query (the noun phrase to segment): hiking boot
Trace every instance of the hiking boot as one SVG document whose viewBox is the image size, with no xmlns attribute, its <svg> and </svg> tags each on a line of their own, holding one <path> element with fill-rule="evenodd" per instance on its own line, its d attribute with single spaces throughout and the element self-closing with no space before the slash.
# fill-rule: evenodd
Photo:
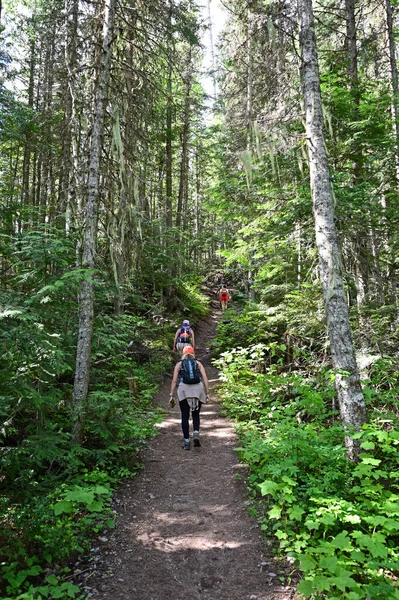
<svg viewBox="0 0 399 600">
<path fill-rule="evenodd" d="M 200 447 L 201 445 L 199 437 L 199 431 L 194 431 L 193 434 L 193 443 L 194 447 Z"/>
<path fill-rule="evenodd" d="M 190 450 L 190 440 L 188 439 L 183 439 L 182 446 L 183 449 L 186 450 Z"/>
</svg>

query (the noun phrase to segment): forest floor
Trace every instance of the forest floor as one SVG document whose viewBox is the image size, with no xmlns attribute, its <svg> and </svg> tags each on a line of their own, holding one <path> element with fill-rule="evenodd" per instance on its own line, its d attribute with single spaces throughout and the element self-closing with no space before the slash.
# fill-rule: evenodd
<svg viewBox="0 0 399 600">
<path fill-rule="evenodd" d="M 222 416 L 216 393 L 218 370 L 211 365 L 209 345 L 214 335 L 221 313 L 215 302 L 211 314 L 196 327 L 196 357 L 203 362 L 211 384 L 211 401 L 201 409 L 201 447 L 185 451 L 181 447 L 182 438 L 179 407 L 169 408 L 170 377 L 165 379 L 155 399 L 156 405 L 165 409 L 165 420 L 158 426 L 159 432 L 142 456 L 143 468 L 137 476 L 123 483 L 115 494 L 116 526 L 108 535 L 97 538 L 86 563 L 75 566 L 76 571 L 85 571 L 80 577 L 80 587 L 94 600 L 247 600 L 291 600 L 296 597 L 294 585 L 286 585 L 290 569 L 289 565 L 276 561 L 270 548 L 271 542 L 262 537 L 257 521 L 248 514 L 245 475 L 245 467 L 238 462 L 236 452 L 237 441 L 232 423 Z"/>
</svg>

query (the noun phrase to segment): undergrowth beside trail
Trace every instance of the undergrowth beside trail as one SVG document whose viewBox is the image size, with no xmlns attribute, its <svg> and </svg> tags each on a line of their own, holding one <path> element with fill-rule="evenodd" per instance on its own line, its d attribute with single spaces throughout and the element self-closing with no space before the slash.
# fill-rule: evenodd
<svg viewBox="0 0 399 600">
<path fill-rule="evenodd" d="M 191 276 L 180 281 L 178 301 L 182 311 L 169 314 L 157 298 L 142 299 L 122 315 L 112 315 L 105 303 L 98 310 L 94 330 L 90 390 L 84 407 L 82 444 L 73 444 L 71 405 L 75 352 L 76 328 L 72 336 L 64 326 L 74 321 L 66 301 L 62 312 L 63 297 L 57 297 L 57 286 L 52 299 L 59 311 L 50 313 L 42 303 L 33 296 L 24 303 L 19 299 L 8 298 L 11 307 L 0 315 L 8 352 L 3 352 L 0 368 L 3 384 L 0 399 L 0 413 L 3 425 L 0 434 L 0 597 L 4 600 L 33 600 L 67 598 L 83 599 L 86 595 L 72 582 L 71 565 L 89 550 L 93 537 L 114 527 L 114 515 L 111 504 L 113 490 L 123 478 L 134 476 L 140 468 L 140 452 L 156 432 L 154 425 L 162 419 L 161 410 L 153 408 L 153 398 L 165 373 L 171 368 L 174 332 L 188 313 L 193 324 L 208 313 L 208 300 L 200 291 L 200 278 Z"/>
<path fill-rule="evenodd" d="M 399 598 L 397 579 L 399 572 L 399 473 L 398 456 L 399 434 L 397 407 L 398 389 L 393 358 L 386 357 L 375 360 L 363 377 L 363 387 L 369 411 L 369 423 L 353 435 L 362 446 L 358 464 L 348 462 L 345 454 L 344 433 L 335 404 L 334 372 L 320 349 L 312 352 L 303 347 L 291 348 L 289 352 L 279 324 L 249 307 L 237 311 L 230 309 L 219 326 L 215 347 L 219 352 L 215 363 L 221 370 L 223 383 L 219 391 L 227 414 L 235 420 L 240 442 L 237 452 L 240 458 L 249 468 L 250 509 L 265 534 L 274 536 L 276 549 L 280 556 L 285 556 L 302 575 L 298 590 L 305 598 L 339 600 L 391 600 Z M 240 341 L 239 345 L 227 347 L 232 330 L 231 339 Z M 252 335 L 243 336 L 243 328 Z M 258 327 L 258 338 L 253 334 Z"/>
</svg>

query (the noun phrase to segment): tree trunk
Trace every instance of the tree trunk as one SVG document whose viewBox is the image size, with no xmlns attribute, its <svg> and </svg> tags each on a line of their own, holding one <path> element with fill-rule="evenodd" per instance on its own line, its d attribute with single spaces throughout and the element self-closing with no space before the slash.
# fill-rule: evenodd
<svg viewBox="0 0 399 600">
<path fill-rule="evenodd" d="M 169 45 L 168 58 L 167 89 L 166 128 L 166 211 L 166 227 L 171 228 L 173 223 L 172 210 L 172 196 L 173 192 L 172 185 L 172 106 L 172 56 L 171 49 L 173 41 L 172 40 L 172 22 L 173 2 L 170 0 L 168 12 L 168 47 Z"/>
<path fill-rule="evenodd" d="M 385 0 L 387 29 L 390 64 L 390 69 L 392 93 L 392 112 L 393 132 L 395 143 L 395 172 L 393 177 L 395 181 L 395 187 L 397 187 L 399 179 L 399 89 L 398 74 L 396 56 L 396 47 L 393 24 L 393 17 L 391 0 Z M 388 273 L 389 303 L 393 306 L 397 307 L 396 274 L 396 265 L 395 254 L 392 243 L 392 234 L 390 225 L 387 225 L 385 238 L 386 236 L 385 244 L 387 248 L 387 254 L 389 258 Z M 397 309 L 392 313 L 391 320 L 394 328 L 397 320 Z M 387 201 L 385 199 L 384 211 L 386 214 L 386 209 L 390 208 Z"/>
<path fill-rule="evenodd" d="M 357 35 L 356 30 L 355 7 L 355 0 L 345 0 L 346 30 L 346 40 L 348 64 L 348 72 L 352 93 L 355 98 L 356 108 L 357 110 L 359 104 L 358 91 L 358 71 L 357 48 Z"/>
<path fill-rule="evenodd" d="M 316 41 L 314 27 L 312 0 L 298 0 L 300 23 L 300 42 L 302 62 L 301 73 L 306 123 L 306 132 L 309 156 L 310 180 L 315 222 L 316 237 L 326 316 L 333 366 L 337 373 L 336 383 L 342 420 L 345 427 L 359 429 L 366 421 L 366 409 L 356 362 L 342 275 L 341 258 L 334 218 L 334 202 L 324 135 L 322 105 Z M 357 444 L 352 440 L 348 431 L 346 442 L 349 458 L 355 461 L 358 451 Z"/>
<path fill-rule="evenodd" d="M 251 132 L 253 116 L 252 114 L 253 110 L 252 103 L 253 105 L 252 79 L 253 75 L 252 40 L 253 31 L 252 30 L 252 14 L 250 8 L 248 8 L 247 13 L 247 72 L 246 76 L 247 80 L 246 117 L 247 139 L 247 150 L 251 151 Z"/>
<path fill-rule="evenodd" d="M 386 12 L 387 33 L 389 50 L 391 82 L 393 99 L 393 124 L 396 147 L 396 165 L 398 170 L 399 162 L 399 88 L 396 55 L 396 47 L 393 26 L 393 18 L 391 0 L 385 0 Z"/>
<path fill-rule="evenodd" d="M 75 378 L 72 403 L 73 435 L 74 442 L 80 442 L 82 435 L 82 421 L 84 405 L 87 398 L 89 382 L 92 335 L 93 335 L 94 303 L 94 288 L 91 271 L 95 268 L 95 259 L 97 235 L 97 220 L 100 168 L 100 163 L 107 92 L 110 75 L 111 59 L 111 45 L 114 27 L 114 17 L 116 0 L 105 0 L 104 18 L 102 34 L 101 59 L 99 65 L 96 86 L 90 150 L 87 189 L 87 200 L 85 210 L 85 227 L 83 244 L 82 265 L 88 269 L 88 278 L 81 284 L 79 294 L 79 326 Z"/>
<path fill-rule="evenodd" d="M 29 128 L 26 133 L 24 149 L 24 154 L 22 172 L 22 188 L 21 190 L 22 204 L 28 206 L 30 197 L 30 182 L 31 164 L 32 142 L 32 133 Z M 34 80 L 36 61 L 36 49 L 35 38 L 33 34 L 29 44 L 30 48 L 29 71 L 28 100 L 28 105 L 33 111 L 34 103 L 34 88 L 35 78 Z"/>
<path fill-rule="evenodd" d="M 70 226 L 70 218 L 75 202 L 76 190 L 74 169 L 75 171 L 74 152 L 76 129 L 76 78 L 77 56 L 77 44 L 78 22 L 79 0 L 65 0 L 67 37 L 65 47 L 65 62 L 67 73 L 65 88 L 65 106 L 64 125 L 63 146 L 62 153 L 63 161 L 60 176 L 60 207 L 67 230 Z"/>
<path fill-rule="evenodd" d="M 216 71 L 215 52 L 213 36 L 213 26 L 211 8 L 211 0 L 208 0 L 208 12 L 209 34 L 209 38 L 211 58 L 211 74 L 213 86 L 213 102 L 216 102 L 217 92 Z"/>
<path fill-rule="evenodd" d="M 352 120 L 356 122 L 361 120 L 359 111 L 360 107 L 359 75 L 358 68 L 357 34 L 355 8 L 355 0 L 345 0 L 346 34 L 346 43 L 348 66 L 348 75 L 349 83 L 352 99 Z M 369 250 L 368 227 L 364 229 L 363 226 L 356 236 L 355 243 L 356 261 L 354 278 L 357 291 L 356 296 L 360 327 L 365 331 L 364 322 L 363 309 L 368 293 L 369 270 L 368 263 L 372 255 Z M 361 137 L 354 148 L 353 172 L 353 185 L 358 187 L 361 183 L 363 178 L 363 153 Z M 369 217 L 368 212 L 364 216 L 366 220 Z M 364 256 L 368 257 L 367 261 L 364 260 Z M 364 341 L 367 346 L 367 340 Z"/>
<path fill-rule="evenodd" d="M 52 141 L 52 111 L 53 97 L 54 75 L 54 62 L 55 44 L 56 22 L 54 21 L 51 25 L 50 29 L 44 40 L 44 53 L 43 94 L 41 102 L 41 112 L 44 118 L 44 122 L 42 127 L 44 144 L 41 153 L 40 191 L 39 200 L 39 205 L 40 219 L 42 223 L 47 223 L 50 212 L 50 205 L 54 200 L 51 195 L 51 176 L 53 156 Z"/>
<path fill-rule="evenodd" d="M 191 112 L 190 108 L 191 98 L 192 76 L 192 48 L 190 44 L 190 48 L 187 57 L 185 80 L 184 112 L 183 123 L 183 128 L 181 136 L 181 156 L 180 175 L 178 201 L 176 216 L 176 228 L 179 229 L 184 221 L 183 215 L 187 205 L 188 181 L 188 175 L 189 157 L 188 152 L 189 148 L 188 144 L 190 131 L 190 118 Z"/>
</svg>

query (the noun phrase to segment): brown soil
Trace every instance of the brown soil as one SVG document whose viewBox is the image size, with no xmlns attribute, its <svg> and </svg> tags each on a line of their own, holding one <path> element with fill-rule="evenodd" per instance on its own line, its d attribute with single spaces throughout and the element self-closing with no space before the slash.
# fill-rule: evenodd
<svg viewBox="0 0 399 600">
<path fill-rule="evenodd" d="M 141 473 L 121 485 L 115 499 L 117 513 L 116 528 L 106 537 L 99 537 L 88 561 L 89 568 L 77 565 L 76 570 L 84 570 L 80 577 L 82 589 L 94 600 L 197 600 L 287 600 L 295 597 L 295 589 L 285 583 L 289 568 L 275 561 L 268 542 L 263 539 L 256 521 L 248 514 L 244 467 L 238 463 L 234 448 L 237 442 L 232 424 L 220 414 L 221 407 L 213 391 L 210 402 L 201 409 L 201 447 L 184 451 L 181 446 L 180 408 L 168 409 L 170 378 L 161 386 L 155 402 L 166 410 L 165 420 L 159 427 L 159 433 L 143 456 L 144 467 Z M 213 389 L 218 381 L 218 371 L 210 363 L 208 346 L 215 333 L 216 324 L 220 317 L 220 310 L 214 306 L 211 316 L 196 328 L 197 357 L 203 362 Z"/>
</svg>

